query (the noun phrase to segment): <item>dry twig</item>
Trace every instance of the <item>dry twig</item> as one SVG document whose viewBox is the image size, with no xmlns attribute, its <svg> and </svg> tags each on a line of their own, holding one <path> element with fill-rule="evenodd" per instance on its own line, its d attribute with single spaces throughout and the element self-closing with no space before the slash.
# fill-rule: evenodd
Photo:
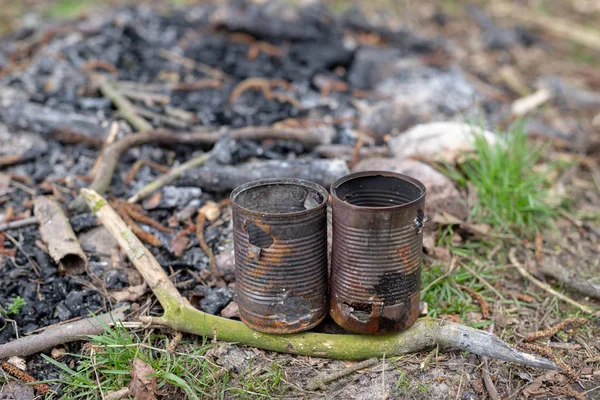
<svg viewBox="0 0 600 400">
<path fill-rule="evenodd" d="M 187 161 L 172 169 L 167 173 L 159 177 L 155 180 L 146 185 L 139 190 L 132 196 L 128 200 L 129 203 L 135 203 L 144 198 L 152 194 L 164 186 L 173 182 L 189 169 L 198 167 L 205 163 L 211 156 L 211 152 L 207 153 L 204 153 Z"/>
<path fill-rule="evenodd" d="M 27 217 L 29 218 L 25 218 L 8 222 L 2 223 L 0 225 L 0 232 L 13 229 L 18 229 L 20 228 L 38 223 L 38 219 L 35 217 Z"/>
<path fill-rule="evenodd" d="M 489 371 L 489 361 L 487 357 L 481 357 L 483 364 L 482 374 L 485 386 L 487 390 L 491 400 L 500 400 L 501 398 L 495 386 Z M 488 328 L 488 332 L 494 334 L 494 322 Z"/>
<path fill-rule="evenodd" d="M 529 273 L 519 262 L 516 257 L 516 249 L 512 247 L 509 253 L 509 258 L 511 262 L 513 267 L 515 267 L 522 277 L 530 281 L 535 285 L 556 297 L 581 310 L 589 314 L 594 314 L 594 310 L 593 310 L 587 306 L 583 305 L 551 288 L 549 285 L 540 281 Z"/>
<path fill-rule="evenodd" d="M 148 131 L 153 129 L 151 124 L 137 114 L 132 103 L 126 98 L 104 77 L 99 77 L 98 82 L 100 90 L 104 96 L 110 99 L 121 114 L 133 127 L 140 131 Z"/>
<path fill-rule="evenodd" d="M 307 389 L 310 390 L 316 390 L 325 387 L 325 384 L 336 381 L 353 373 L 369 367 L 373 366 L 379 362 L 378 358 L 373 357 L 346 368 L 323 377 L 318 377 L 308 382 Z"/>
</svg>

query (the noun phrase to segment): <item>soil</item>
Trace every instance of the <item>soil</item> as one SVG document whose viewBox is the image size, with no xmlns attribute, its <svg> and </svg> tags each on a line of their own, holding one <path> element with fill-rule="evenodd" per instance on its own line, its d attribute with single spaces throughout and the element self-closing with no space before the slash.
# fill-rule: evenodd
<svg viewBox="0 0 600 400">
<path fill-rule="evenodd" d="M 384 146 L 387 139 L 419 123 L 477 118 L 488 127 L 506 127 L 515 119 L 510 110 L 512 102 L 522 96 L 500 71 L 512 68 L 531 92 L 554 78 L 593 93 L 575 106 L 560 97 L 529 113 L 527 129 L 533 141 L 550 144 L 543 161 L 573 161 L 560 176 L 551 176 L 557 196 L 566 194 L 576 215 L 596 215 L 585 221 L 578 216 L 557 218 L 557 230 L 543 233 L 545 258 L 555 258 L 579 275 L 594 279 L 600 274 L 598 237 L 600 113 L 600 74 L 598 54 L 553 37 L 545 30 L 516 25 L 508 19 L 494 19 L 485 8 L 447 8 L 426 1 L 395 16 L 352 9 L 336 14 L 319 4 L 290 8 L 279 3 L 234 1 L 229 5 L 204 4 L 172 9 L 135 6 L 99 11 L 78 19 L 17 29 L 0 39 L 0 156 L 20 154 L 20 161 L 0 168 L 0 174 L 12 176 L 9 187 L 0 186 L 0 224 L 12 214 L 15 220 L 32 215 L 33 195 L 51 195 L 66 207 L 86 181 L 113 121 L 119 121 L 120 138 L 135 130 L 97 87 L 97 73 L 110 78 L 154 128 L 178 132 L 210 128 L 283 124 L 293 128 L 323 124 L 336 130 L 331 143 L 350 151 L 359 139 L 369 147 Z M 120 306 L 109 294 L 143 282 L 90 213 L 68 215 L 88 257 L 90 270 L 81 276 L 64 275 L 45 251 L 36 225 L 7 230 L 0 247 L 16 254 L 0 257 L 0 306 L 19 296 L 26 302 L 0 332 L 0 344 L 47 326 Z M 489 396 L 482 382 L 482 361 L 478 356 L 452 351 L 417 354 L 382 360 L 375 366 L 327 385 L 326 390 L 310 392 L 303 389 L 310 379 L 341 369 L 349 363 L 270 353 L 224 343 L 215 362 L 242 375 L 250 368 L 268 368 L 274 360 L 282 369 L 289 389 L 273 397 L 316 398 L 348 398 L 483 399 Z M 226 285 L 219 285 L 211 274 L 210 261 L 192 231 L 183 250 L 176 245 L 175 238 L 192 224 L 196 208 L 211 201 L 220 202 L 230 194 L 222 185 L 196 187 L 185 176 L 142 203 L 144 213 L 174 233 L 164 233 L 144 223 L 141 228 L 159 238 L 160 246 L 148 246 L 190 303 L 211 314 L 231 313 L 236 288 L 231 259 L 231 211 L 226 204 L 219 218 L 205 224 L 204 239 L 214 252 Z M 568 335 L 556 335 L 545 342 L 580 376 L 574 384 L 563 375 L 490 360 L 490 372 L 502 398 L 569 398 L 567 387 L 591 399 L 600 397 L 600 324 L 591 319 L 586 326 Z M 533 302 L 493 306 L 496 334 L 514 345 L 527 335 L 572 315 L 574 311 L 523 280 L 513 268 L 504 268 L 497 290 L 532 295 Z M 212 146 L 158 146 L 150 144 L 130 149 L 120 158 L 107 195 L 111 199 L 127 199 L 160 174 L 149 162 L 171 168 Z M 206 168 L 269 160 L 314 160 L 326 157 L 318 148 L 294 140 L 232 141 L 224 137 Z M 38 355 L 28 358 L 28 371 L 39 380 L 56 378 L 60 372 Z M 598 20 L 598 14 L 575 10 L 558 2 L 550 2 L 550 10 L 580 23 Z M 532 274 L 544 279 L 535 260 L 534 237 L 517 240 Z M 130 302 L 137 313 L 160 313 L 148 294 Z M 249 78 L 263 78 L 260 84 L 232 99 L 239 84 Z M 426 254 L 423 269 L 445 262 L 445 254 Z M 462 323 L 476 323 L 483 320 L 478 307 L 472 307 Z M 598 301 L 566 290 L 570 297 L 597 309 Z M 148 161 L 130 182 L 125 181 L 136 160 Z M 468 243 L 469 235 L 458 231 L 455 240 Z M 329 320 L 320 329 L 336 329 Z M 73 344 L 69 350 L 77 353 L 81 344 Z M 461 320 L 459 315 L 441 315 L 445 318 Z"/>
</svg>

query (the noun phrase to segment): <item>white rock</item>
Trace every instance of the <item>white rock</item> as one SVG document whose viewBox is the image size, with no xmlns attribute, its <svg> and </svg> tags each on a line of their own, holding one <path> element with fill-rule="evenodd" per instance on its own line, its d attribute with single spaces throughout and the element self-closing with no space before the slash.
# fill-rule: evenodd
<svg viewBox="0 0 600 400">
<path fill-rule="evenodd" d="M 500 139 L 493 133 L 476 126 L 461 122 L 432 122 L 418 125 L 390 139 L 388 144 L 393 155 L 397 157 L 403 157 L 418 156 L 433 160 L 440 161 L 455 162 L 461 155 L 474 149 L 475 134 L 481 134 L 490 143 L 495 143 Z"/>
</svg>

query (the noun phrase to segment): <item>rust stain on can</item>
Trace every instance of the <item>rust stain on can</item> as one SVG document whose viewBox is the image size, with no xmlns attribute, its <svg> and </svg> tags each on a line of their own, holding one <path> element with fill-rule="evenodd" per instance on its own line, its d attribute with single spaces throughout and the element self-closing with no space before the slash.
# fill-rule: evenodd
<svg viewBox="0 0 600 400">
<path fill-rule="evenodd" d="M 410 327 L 419 315 L 422 249 L 422 228 L 426 220 L 424 213 L 426 190 L 424 185 L 416 179 L 400 174 L 381 171 L 368 171 L 347 175 L 331 185 L 333 237 L 330 286 L 330 313 L 335 322 L 344 328 L 356 333 L 370 334 L 396 332 Z"/>
<path fill-rule="evenodd" d="M 242 321 L 252 329 L 269 333 L 292 333 L 307 330 L 320 323 L 327 314 L 328 304 L 327 263 L 327 226 L 326 217 L 327 191 L 322 187 L 311 182 L 295 179 L 268 179 L 248 183 L 238 187 L 231 194 L 233 214 L 234 244 L 236 271 L 236 297 Z"/>
</svg>

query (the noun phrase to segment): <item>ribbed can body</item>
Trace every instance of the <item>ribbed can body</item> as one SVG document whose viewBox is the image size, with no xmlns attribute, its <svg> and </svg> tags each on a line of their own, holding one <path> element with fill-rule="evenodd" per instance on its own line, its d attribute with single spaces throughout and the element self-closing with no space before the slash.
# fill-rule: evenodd
<svg viewBox="0 0 600 400">
<path fill-rule="evenodd" d="M 422 183 L 413 178 L 390 172 L 375 171 L 353 174 L 340 179 L 332 185 L 333 239 L 330 285 L 330 313 L 335 322 L 346 329 L 356 333 L 370 334 L 396 332 L 410 327 L 418 317 L 420 296 L 422 249 L 422 234 L 426 189 Z"/>
<path fill-rule="evenodd" d="M 236 268 L 236 297 L 242 321 L 251 328 L 262 332 L 275 333 L 291 333 L 307 330 L 321 322 L 328 312 L 327 260 L 327 228 L 326 215 L 327 191 L 315 183 L 293 179 L 277 179 L 252 182 L 236 188 L 232 194 L 235 262 Z"/>
</svg>

